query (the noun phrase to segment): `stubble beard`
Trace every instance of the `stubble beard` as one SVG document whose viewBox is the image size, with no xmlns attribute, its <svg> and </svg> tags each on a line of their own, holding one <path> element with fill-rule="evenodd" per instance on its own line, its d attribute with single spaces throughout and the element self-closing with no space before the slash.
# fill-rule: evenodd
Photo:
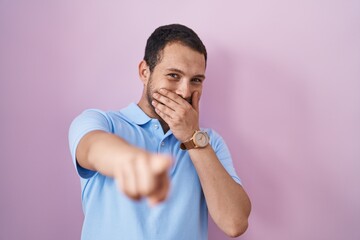
<svg viewBox="0 0 360 240">
<path fill-rule="evenodd" d="M 146 93 L 147 101 L 152 113 L 152 116 L 150 117 L 156 118 L 161 121 L 165 121 L 156 113 L 155 108 L 152 104 L 153 99 L 152 95 L 157 91 L 155 90 L 154 89 L 152 83 L 152 77 L 150 74 L 149 82 L 147 86 Z"/>
</svg>

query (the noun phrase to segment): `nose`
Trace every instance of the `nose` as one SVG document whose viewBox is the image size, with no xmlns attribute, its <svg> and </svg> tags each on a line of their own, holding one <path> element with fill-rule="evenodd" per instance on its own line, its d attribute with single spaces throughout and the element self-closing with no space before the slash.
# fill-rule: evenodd
<svg viewBox="0 0 360 240">
<path fill-rule="evenodd" d="M 176 89 L 176 94 L 178 94 L 180 96 L 185 99 L 190 99 L 191 97 L 191 91 L 190 84 L 186 81 L 182 81 L 178 86 L 177 91 Z"/>
</svg>

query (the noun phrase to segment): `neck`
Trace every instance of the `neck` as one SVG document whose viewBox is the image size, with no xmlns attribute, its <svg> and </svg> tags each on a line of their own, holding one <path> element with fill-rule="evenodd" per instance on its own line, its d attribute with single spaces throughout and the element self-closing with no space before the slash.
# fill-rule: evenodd
<svg viewBox="0 0 360 240">
<path fill-rule="evenodd" d="M 161 119 L 158 119 L 162 127 L 164 134 L 170 129 L 168 125 L 165 121 L 160 118 Z"/>
</svg>

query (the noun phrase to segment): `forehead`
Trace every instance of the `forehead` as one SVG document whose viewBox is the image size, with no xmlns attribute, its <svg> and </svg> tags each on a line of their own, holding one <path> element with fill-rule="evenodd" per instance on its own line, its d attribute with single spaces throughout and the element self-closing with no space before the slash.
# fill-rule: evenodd
<svg viewBox="0 0 360 240">
<path fill-rule="evenodd" d="M 184 45 L 180 43 L 176 43 L 171 43 L 166 45 L 161 54 L 160 60 L 155 68 L 162 70 L 169 68 L 175 68 L 189 73 L 196 74 L 205 74 L 205 58 L 203 54 L 196 51 L 191 48 Z"/>
</svg>

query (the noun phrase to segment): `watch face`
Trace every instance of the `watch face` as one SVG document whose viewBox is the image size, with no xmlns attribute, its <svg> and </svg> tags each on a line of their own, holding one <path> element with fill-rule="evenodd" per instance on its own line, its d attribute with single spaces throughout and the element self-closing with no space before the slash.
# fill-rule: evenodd
<svg viewBox="0 0 360 240">
<path fill-rule="evenodd" d="M 203 132 L 197 132 L 197 133 L 194 138 L 195 141 L 194 141 L 198 147 L 205 147 L 208 143 L 209 140 L 207 134 Z"/>
</svg>

